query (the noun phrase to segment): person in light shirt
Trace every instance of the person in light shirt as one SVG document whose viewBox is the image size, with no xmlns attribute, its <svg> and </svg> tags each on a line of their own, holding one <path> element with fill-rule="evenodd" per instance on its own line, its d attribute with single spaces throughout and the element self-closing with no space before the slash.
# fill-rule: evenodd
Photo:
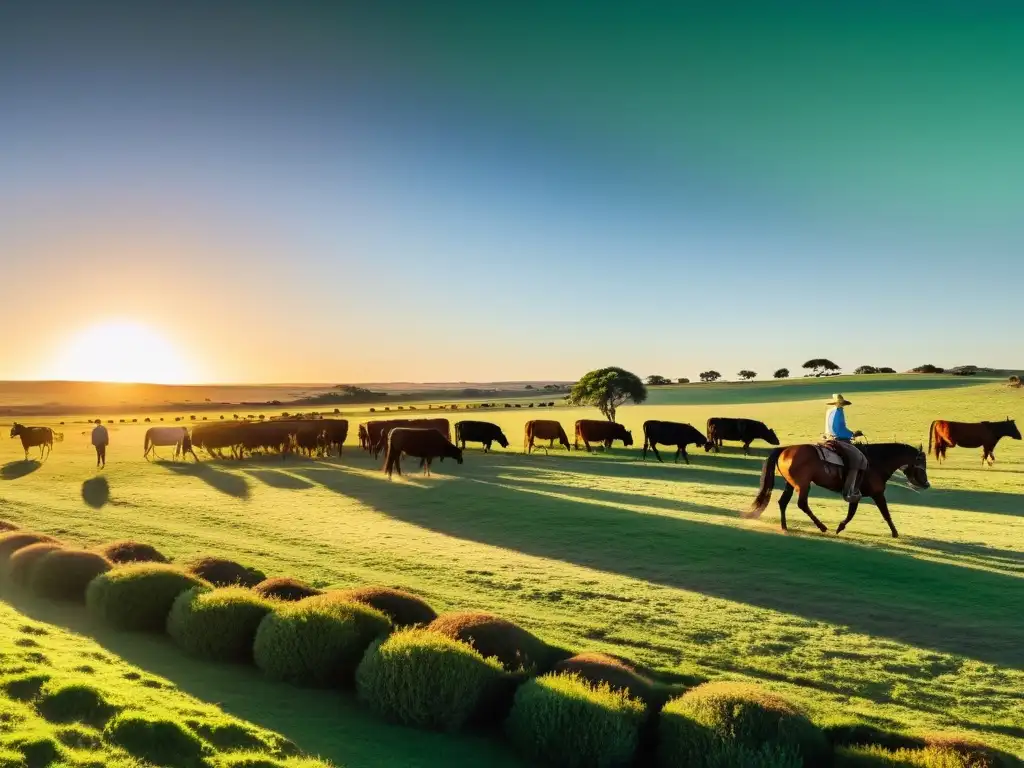
<svg viewBox="0 0 1024 768">
<path fill-rule="evenodd" d="M 826 414 L 825 433 L 830 446 L 842 456 L 846 464 L 847 474 L 842 496 L 847 502 L 854 503 L 861 500 L 860 483 L 868 467 L 868 462 L 864 454 L 852 441 L 856 437 L 862 436 L 863 432 L 850 430 L 846 422 L 844 408 L 853 404 L 840 394 L 834 394 L 832 400 L 827 403 L 830 407 Z"/>
<path fill-rule="evenodd" d="M 98 418 L 95 422 L 96 425 L 92 431 L 91 440 L 92 444 L 96 450 L 97 458 L 97 468 L 105 467 L 106 449 L 109 443 L 109 437 L 108 430 L 102 424 Z"/>
</svg>

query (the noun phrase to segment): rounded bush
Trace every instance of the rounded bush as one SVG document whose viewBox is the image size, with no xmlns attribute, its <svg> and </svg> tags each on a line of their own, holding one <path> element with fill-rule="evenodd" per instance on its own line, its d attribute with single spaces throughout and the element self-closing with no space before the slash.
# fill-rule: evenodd
<svg viewBox="0 0 1024 768">
<path fill-rule="evenodd" d="M 52 599 L 79 602 L 84 602 L 87 587 L 92 580 L 111 569 L 112 563 L 98 553 L 86 550 L 66 549 L 58 548 L 44 555 L 36 564 L 32 571 L 30 588 L 36 595 Z"/>
<path fill-rule="evenodd" d="M 86 604 L 92 615 L 117 628 L 126 630 L 161 631 L 165 629 L 167 617 L 175 600 L 181 593 L 196 587 L 210 585 L 197 577 L 171 565 L 143 563 L 120 566 L 100 575 L 91 582 L 86 592 Z"/>
<path fill-rule="evenodd" d="M 205 751 L 204 743 L 187 727 L 173 720 L 152 717 L 140 712 L 126 711 L 112 718 L 103 731 L 108 741 L 122 748 L 134 757 L 161 766 L 188 768 L 198 765 Z"/>
<path fill-rule="evenodd" d="M 356 683 L 359 697 L 383 717 L 404 724 L 448 731 L 457 730 L 486 708 L 490 695 L 506 676 L 498 662 L 492 659 L 485 659 L 469 645 L 434 632 L 415 628 L 400 631 L 381 641 L 370 646 L 356 672 Z"/>
<path fill-rule="evenodd" d="M 820 765 L 828 751 L 822 734 L 797 707 L 781 697 L 748 684 L 725 682 L 712 682 L 700 685 L 667 703 L 661 713 L 659 725 L 659 759 L 662 766 L 688 766 L 711 768 L 735 764 L 738 754 L 758 754 L 787 763 L 794 760 L 809 767 Z"/>
<path fill-rule="evenodd" d="M 610 768 L 630 765 L 639 744 L 641 726 L 645 716 L 645 704 L 622 691 L 613 691 L 607 683 L 594 686 L 578 674 L 560 673 L 547 675 L 527 681 L 518 689 L 506 725 L 506 732 L 517 749 L 533 763 L 570 768 Z"/>
<path fill-rule="evenodd" d="M 185 568 L 188 572 L 216 586 L 236 586 L 253 587 L 266 579 L 265 574 L 258 570 L 246 567 L 234 561 L 213 557 L 205 557 L 192 562 Z"/>
<path fill-rule="evenodd" d="M 3 581 L 24 588 L 30 585 L 33 571 L 36 565 L 45 555 L 54 550 L 61 548 L 60 544 L 53 542 L 41 542 L 20 548 L 11 554 L 4 569 Z"/>
<path fill-rule="evenodd" d="M 438 615 L 427 603 L 417 596 L 402 590 L 378 586 L 368 586 L 343 591 L 339 593 L 342 597 L 371 606 L 388 616 L 396 627 L 403 627 L 430 624 Z"/>
<path fill-rule="evenodd" d="M 296 601 L 322 594 L 322 591 L 298 580 L 286 577 L 274 577 L 262 581 L 252 589 L 263 597 L 286 601 Z"/>
<path fill-rule="evenodd" d="M 101 729 L 116 710 L 106 699 L 101 691 L 86 683 L 51 680 L 43 685 L 36 705 L 39 712 L 48 721 L 56 723 L 81 723 Z"/>
<path fill-rule="evenodd" d="M 819 724 L 827 742 L 834 748 L 845 746 L 877 746 L 888 750 L 907 749 L 921 749 L 926 745 L 923 738 L 881 728 L 873 724 L 856 717 L 839 716 L 827 720 Z"/>
<path fill-rule="evenodd" d="M 305 686 L 327 686 L 351 683 L 354 672 L 368 646 L 376 639 L 390 631 L 391 623 L 383 613 L 362 604 L 335 599 L 327 594 L 280 606 L 263 619 L 256 634 L 253 650 L 256 665 L 271 678 Z"/>
<path fill-rule="evenodd" d="M 127 540 L 110 542 L 96 549 L 113 563 L 122 564 L 141 562 L 168 563 L 169 559 L 152 546 L 148 544 Z"/>
<path fill-rule="evenodd" d="M 213 589 L 196 587 L 177 595 L 167 617 L 167 632 L 177 645 L 191 655 L 212 660 L 247 662 L 252 660 L 253 642 L 260 622 L 273 607 L 270 601 L 243 587 L 229 587 Z"/>
<path fill-rule="evenodd" d="M 969 768 L 1017 768 L 1022 765 L 1019 760 L 1010 754 L 979 741 L 970 735 L 954 733 L 933 733 L 923 736 L 926 746 L 924 751 L 932 751 L 954 753 L 960 757 Z"/>
<path fill-rule="evenodd" d="M 544 642 L 512 622 L 487 613 L 477 612 L 456 612 L 441 615 L 427 626 L 429 630 L 469 644 L 486 658 L 495 657 L 508 671 L 544 669 L 551 652 Z"/>
<path fill-rule="evenodd" d="M 583 680 L 594 686 L 606 684 L 614 691 L 624 691 L 628 696 L 639 699 L 649 707 L 654 704 L 657 698 L 655 685 L 652 681 L 637 672 L 631 665 L 620 659 L 606 654 L 595 652 L 586 652 L 558 662 L 553 667 L 552 671 L 578 675 Z"/>
<path fill-rule="evenodd" d="M 5 570 L 12 554 L 20 549 L 33 544 L 42 543 L 61 543 L 56 539 L 48 535 L 27 531 L 17 530 L 0 534 L 0 572 Z"/>
</svg>

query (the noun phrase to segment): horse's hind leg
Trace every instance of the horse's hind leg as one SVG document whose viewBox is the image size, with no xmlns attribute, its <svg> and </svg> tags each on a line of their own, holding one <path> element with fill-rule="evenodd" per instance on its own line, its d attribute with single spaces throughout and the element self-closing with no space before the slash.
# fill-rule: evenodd
<svg viewBox="0 0 1024 768">
<path fill-rule="evenodd" d="M 853 519 L 858 508 L 858 502 L 851 502 L 848 509 L 848 513 L 846 517 L 839 525 L 836 530 L 836 535 L 840 534 Z"/>
<path fill-rule="evenodd" d="M 810 508 L 808 503 L 809 489 L 809 485 L 803 487 L 799 489 L 798 506 L 811 520 L 818 528 L 822 532 L 826 532 L 828 529 L 814 514 Z"/>
<path fill-rule="evenodd" d="M 779 499 L 778 503 L 780 511 L 781 521 L 781 528 L 787 531 L 786 510 L 794 492 L 794 487 L 787 482 L 787 484 Z"/>
</svg>

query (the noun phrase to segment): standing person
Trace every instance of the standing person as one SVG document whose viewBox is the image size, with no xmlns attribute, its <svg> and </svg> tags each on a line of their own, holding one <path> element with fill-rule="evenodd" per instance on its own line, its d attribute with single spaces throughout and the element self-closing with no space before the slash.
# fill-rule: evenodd
<svg viewBox="0 0 1024 768">
<path fill-rule="evenodd" d="M 102 425 L 101 420 L 96 419 L 94 429 L 92 430 L 91 441 L 96 450 L 97 458 L 97 468 L 105 467 L 106 450 L 109 442 L 109 437 L 108 430 Z"/>
<path fill-rule="evenodd" d="M 844 499 L 851 504 L 861 500 L 860 482 L 868 467 L 868 461 L 864 454 L 851 440 L 864 434 L 859 431 L 851 431 L 846 424 L 844 408 L 853 404 L 840 394 L 834 394 L 832 400 L 827 403 L 831 408 L 827 411 L 825 425 L 826 438 L 831 446 L 842 456 L 846 464 L 847 474 L 843 492 Z"/>
</svg>

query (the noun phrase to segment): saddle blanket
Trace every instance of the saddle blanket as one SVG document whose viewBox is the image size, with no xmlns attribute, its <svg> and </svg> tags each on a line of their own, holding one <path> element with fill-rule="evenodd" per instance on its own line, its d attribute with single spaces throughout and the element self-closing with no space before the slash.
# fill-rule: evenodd
<svg viewBox="0 0 1024 768">
<path fill-rule="evenodd" d="M 836 465 L 843 468 L 845 464 L 841 455 L 836 451 L 824 443 L 818 443 L 815 447 L 822 461 L 828 464 Z"/>
</svg>

